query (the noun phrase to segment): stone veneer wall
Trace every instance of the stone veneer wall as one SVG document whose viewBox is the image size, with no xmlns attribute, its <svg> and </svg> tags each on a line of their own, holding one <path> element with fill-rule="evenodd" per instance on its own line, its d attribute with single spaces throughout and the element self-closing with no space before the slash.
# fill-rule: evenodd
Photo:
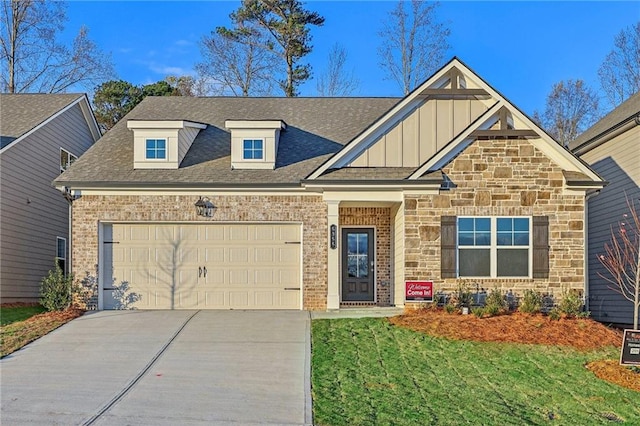
<svg viewBox="0 0 640 426">
<path fill-rule="evenodd" d="M 512 290 L 519 296 L 528 288 L 560 296 L 563 289 L 584 289 L 584 194 L 568 195 L 563 194 L 563 171 L 526 140 L 480 140 L 473 143 L 448 165 L 443 170 L 456 187 L 437 195 L 405 196 L 405 280 L 429 279 L 434 281 L 435 290 L 453 291 L 461 279 L 442 279 L 440 275 L 440 219 L 442 215 L 469 216 L 496 216 L 500 215 L 549 216 L 550 271 L 548 279 L 510 279 L 492 278 L 473 280 L 486 289 Z"/>
<path fill-rule="evenodd" d="M 339 208 L 339 223 L 341 227 L 363 227 L 367 226 L 375 228 L 376 248 L 375 247 L 376 277 L 376 304 L 379 306 L 391 306 L 391 229 L 390 208 L 350 207 L 350 208 Z"/>
<path fill-rule="evenodd" d="M 194 208 L 195 196 L 164 195 L 127 195 L 107 196 L 87 195 L 73 202 L 73 271 L 76 277 L 84 277 L 86 273 L 95 274 L 98 258 L 98 222 L 105 222 L 258 222 L 303 222 L 303 308 L 311 310 L 325 310 L 327 303 L 327 208 L 321 196 L 245 196 L 241 195 L 209 197 L 217 209 L 211 219 L 197 216 Z"/>
</svg>

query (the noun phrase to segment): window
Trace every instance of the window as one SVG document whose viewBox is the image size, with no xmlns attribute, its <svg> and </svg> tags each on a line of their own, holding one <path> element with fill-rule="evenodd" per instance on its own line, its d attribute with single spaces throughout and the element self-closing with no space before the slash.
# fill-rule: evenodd
<svg viewBox="0 0 640 426">
<path fill-rule="evenodd" d="M 259 139 L 244 139 L 243 142 L 243 159 L 248 160 L 262 160 L 264 157 L 263 144 L 263 140 Z"/>
<path fill-rule="evenodd" d="M 146 139 L 146 159 L 166 159 L 166 139 Z"/>
<path fill-rule="evenodd" d="M 458 263 L 457 268 L 459 277 L 530 277 L 530 273 L 531 235 L 530 237 L 531 219 L 527 217 L 459 217 L 457 225 L 457 255 Z"/>
<path fill-rule="evenodd" d="M 66 274 L 66 267 L 67 247 L 67 243 L 66 239 L 61 237 L 57 237 L 56 261 L 61 270 Z"/>
<path fill-rule="evenodd" d="M 64 172 L 71 164 L 77 160 L 77 156 L 74 155 L 62 148 L 60 148 L 60 172 Z"/>
</svg>

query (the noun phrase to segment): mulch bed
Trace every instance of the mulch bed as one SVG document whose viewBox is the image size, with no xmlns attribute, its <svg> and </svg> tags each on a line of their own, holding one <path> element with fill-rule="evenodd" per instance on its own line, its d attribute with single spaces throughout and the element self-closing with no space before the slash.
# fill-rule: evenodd
<svg viewBox="0 0 640 426">
<path fill-rule="evenodd" d="M 458 340 L 471 340 L 475 341 L 570 346 L 581 351 L 595 350 L 607 346 L 622 347 L 622 331 L 610 328 L 591 319 L 585 318 L 564 318 L 553 320 L 541 314 L 532 315 L 517 312 L 488 318 L 478 318 L 473 315 L 450 314 L 441 309 L 420 309 L 407 311 L 403 315 L 390 318 L 392 324 L 428 334 Z M 620 366 L 617 360 L 604 360 L 590 363 L 586 366 L 599 378 L 640 392 L 640 373 L 629 368 Z"/>
</svg>

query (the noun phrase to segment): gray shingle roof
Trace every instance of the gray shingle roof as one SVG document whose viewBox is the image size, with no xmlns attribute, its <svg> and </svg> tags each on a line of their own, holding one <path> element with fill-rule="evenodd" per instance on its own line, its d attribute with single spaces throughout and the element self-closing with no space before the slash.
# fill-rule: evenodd
<svg viewBox="0 0 640 426">
<path fill-rule="evenodd" d="M 10 143 L 39 125 L 53 115 L 78 99 L 85 95 L 79 94 L 0 94 L 0 148 L 3 148 Z"/>
<path fill-rule="evenodd" d="M 615 126 L 640 113 L 640 92 L 639 92 L 632 96 L 596 123 L 584 132 L 578 136 L 575 140 L 570 143 L 569 148 L 572 150 L 587 142 Z"/>
<path fill-rule="evenodd" d="M 220 185 L 285 185 L 298 183 L 398 102 L 399 98 L 241 98 L 147 97 L 56 180 L 56 183 L 71 186 L 79 184 L 132 186 L 151 185 Z M 207 128 L 200 131 L 178 169 L 163 170 L 133 169 L 133 132 L 126 127 L 128 119 L 145 120 L 184 120 L 207 124 Z M 281 133 L 275 170 L 232 170 L 230 159 L 230 133 L 225 129 L 224 122 L 230 120 L 254 120 L 279 119 L 287 123 L 287 128 Z"/>
</svg>

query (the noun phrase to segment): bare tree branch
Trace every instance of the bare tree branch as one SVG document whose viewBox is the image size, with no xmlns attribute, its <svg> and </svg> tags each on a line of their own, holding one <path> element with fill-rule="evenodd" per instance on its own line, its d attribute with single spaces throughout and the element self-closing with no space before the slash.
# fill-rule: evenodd
<svg viewBox="0 0 640 426">
<path fill-rule="evenodd" d="M 611 227 L 611 240 L 604 245 L 604 253 L 597 257 L 609 274 L 597 274 L 611 284 L 610 288 L 619 293 L 634 305 L 634 329 L 638 330 L 638 325 L 640 306 L 640 213 L 634 201 L 627 198 L 629 213 L 624 215 L 623 220 L 619 222 L 616 227 Z"/>
<path fill-rule="evenodd" d="M 385 71 L 388 78 L 397 82 L 404 94 L 408 93 L 441 66 L 445 55 L 449 47 L 447 40 L 450 34 L 450 30 L 437 20 L 436 11 L 439 3 L 430 3 L 418 0 L 399 1 L 397 5 L 390 13 L 379 34 L 382 42 L 378 49 L 380 60 L 380 65 Z"/>
<path fill-rule="evenodd" d="M 2 23 L 0 33 L 0 84 L 2 90 L 10 93 L 33 92 L 57 93 L 66 91 L 73 86 L 79 85 L 91 90 L 99 83 L 112 77 L 114 73 L 110 57 L 102 52 L 88 37 L 88 28 L 82 27 L 70 48 L 59 43 L 56 38 L 66 20 L 65 3 L 57 1 L 29 0 L 2 1 L 0 17 Z"/>
<path fill-rule="evenodd" d="M 640 91 L 640 22 L 621 31 L 614 39 L 614 47 L 605 58 L 598 71 L 602 88 L 610 104 L 615 108 L 636 92 Z"/>
<path fill-rule="evenodd" d="M 316 86 L 319 96 L 348 96 L 358 89 L 360 82 L 355 76 L 353 70 L 349 71 L 344 68 L 347 60 L 347 53 L 344 47 L 337 43 L 332 46 L 329 56 L 326 70 L 318 78 Z"/>
</svg>

